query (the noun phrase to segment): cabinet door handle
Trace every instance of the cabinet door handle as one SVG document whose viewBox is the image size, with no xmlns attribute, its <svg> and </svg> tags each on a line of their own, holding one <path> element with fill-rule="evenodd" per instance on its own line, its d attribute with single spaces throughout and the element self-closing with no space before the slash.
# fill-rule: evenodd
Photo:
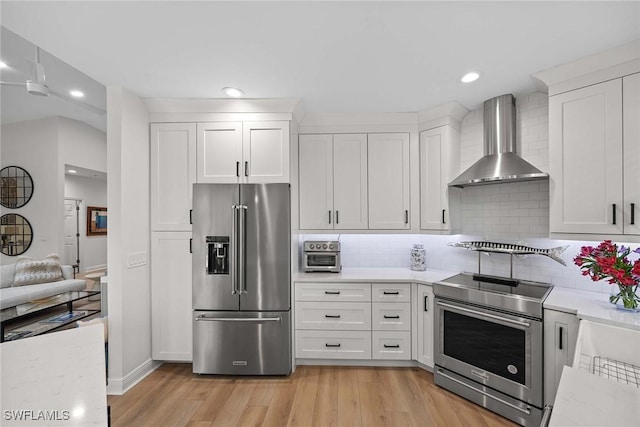
<svg viewBox="0 0 640 427">
<path fill-rule="evenodd" d="M 341 347 L 341 344 L 339 343 L 334 344 L 330 343 L 326 343 L 325 346 L 326 347 L 333 347 L 337 348 Z"/>
<path fill-rule="evenodd" d="M 192 219 L 192 210 L 190 210 L 189 213 L 190 220 L 190 224 L 193 224 Z"/>
<path fill-rule="evenodd" d="M 192 238 L 190 238 L 190 244 L 189 242 L 190 249 L 190 253 L 192 253 Z"/>
<path fill-rule="evenodd" d="M 383 317 L 386 319 L 398 319 L 401 317 L 398 315 L 384 315 Z"/>
<path fill-rule="evenodd" d="M 425 295 L 424 298 L 424 311 L 427 312 L 428 312 L 428 295 Z"/>
<path fill-rule="evenodd" d="M 442 224 L 446 224 L 445 218 L 445 214 L 446 210 L 444 209 L 442 209 Z"/>
<path fill-rule="evenodd" d="M 399 291 L 383 291 L 383 294 L 386 295 L 399 295 Z"/>
<path fill-rule="evenodd" d="M 409 220 L 408 215 L 408 210 L 405 210 L 405 224 L 408 224 Z"/>
<path fill-rule="evenodd" d="M 244 170 L 245 177 L 248 177 L 249 176 L 248 165 L 248 161 L 245 161 Z"/>
<path fill-rule="evenodd" d="M 616 225 L 616 205 L 615 202 L 612 206 L 613 221 L 612 224 L 615 225 Z"/>
<path fill-rule="evenodd" d="M 559 349 L 562 350 L 563 348 L 563 327 L 559 327 L 558 332 L 559 330 Z"/>
<path fill-rule="evenodd" d="M 330 225 L 332 222 L 332 213 L 330 209 L 328 212 L 328 219 L 330 221 L 328 221 Z"/>
<path fill-rule="evenodd" d="M 239 177 L 240 177 L 240 163 L 238 160 L 236 163 L 236 176 Z"/>
<path fill-rule="evenodd" d="M 335 214 L 336 224 L 339 224 L 339 211 L 336 210 Z"/>
<path fill-rule="evenodd" d="M 340 291 L 325 291 L 324 293 L 327 295 L 340 295 Z"/>
<path fill-rule="evenodd" d="M 631 209 L 631 212 L 630 225 L 635 225 L 635 203 L 631 203 L 630 205 Z"/>
<path fill-rule="evenodd" d="M 392 345 L 384 344 L 384 348 L 400 348 L 400 345 L 396 344 L 397 345 Z"/>
<path fill-rule="evenodd" d="M 333 318 L 337 319 L 341 318 L 341 315 L 333 315 L 325 314 L 325 318 Z"/>
</svg>

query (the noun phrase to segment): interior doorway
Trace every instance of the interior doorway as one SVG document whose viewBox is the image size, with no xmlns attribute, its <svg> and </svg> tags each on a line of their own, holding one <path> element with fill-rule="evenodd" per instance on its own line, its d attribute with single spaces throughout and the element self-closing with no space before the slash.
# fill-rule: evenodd
<svg viewBox="0 0 640 427">
<path fill-rule="evenodd" d="M 70 265 L 74 266 L 74 273 L 81 271 L 80 266 L 80 208 L 83 200 L 71 198 L 65 198 L 64 203 L 64 259 L 64 263 Z"/>
</svg>

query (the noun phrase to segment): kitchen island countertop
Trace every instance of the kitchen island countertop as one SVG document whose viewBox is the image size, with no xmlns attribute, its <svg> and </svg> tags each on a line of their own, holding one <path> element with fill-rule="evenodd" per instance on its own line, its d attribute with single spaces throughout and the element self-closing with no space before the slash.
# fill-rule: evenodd
<svg viewBox="0 0 640 427">
<path fill-rule="evenodd" d="M 429 269 L 425 271 L 414 271 L 407 268 L 343 268 L 341 272 L 337 273 L 306 273 L 302 272 L 294 275 L 293 282 L 325 282 L 329 281 L 334 282 L 375 282 L 404 283 L 409 282 L 425 284 L 431 284 L 459 273 L 458 272 Z"/>
<path fill-rule="evenodd" d="M 609 295 L 604 293 L 585 291 L 575 289 L 556 286 L 546 299 L 543 305 L 545 309 L 555 310 L 577 315 L 578 319 L 584 319 L 616 326 L 640 330 L 640 313 L 633 313 L 622 311 L 617 309 L 608 301 Z"/>
</svg>

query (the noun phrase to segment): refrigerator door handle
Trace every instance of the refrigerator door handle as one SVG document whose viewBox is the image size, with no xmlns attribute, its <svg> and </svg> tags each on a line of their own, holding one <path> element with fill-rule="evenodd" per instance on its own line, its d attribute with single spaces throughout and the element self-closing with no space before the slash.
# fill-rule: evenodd
<svg viewBox="0 0 640 427">
<path fill-rule="evenodd" d="M 232 287 L 232 295 L 236 295 L 239 294 L 239 291 L 237 283 L 237 274 L 238 258 L 237 254 L 238 250 L 238 205 L 232 205 L 232 219 L 231 242 L 231 257 L 230 276 Z"/>
<path fill-rule="evenodd" d="M 253 323 L 276 322 L 280 322 L 282 317 L 264 318 L 239 318 L 217 317 L 208 317 L 204 315 L 200 315 L 195 318 L 196 321 L 208 321 L 231 322 L 238 322 Z"/>
<path fill-rule="evenodd" d="M 238 267 L 239 271 L 238 276 L 238 294 L 247 294 L 246 275 L 246 221 L 247 205 L 239 205 L 238 207 L 240 220 L 239 233 L 238 232 L 239 249 L 238 253 L 239 257 Z"/>
</svg>

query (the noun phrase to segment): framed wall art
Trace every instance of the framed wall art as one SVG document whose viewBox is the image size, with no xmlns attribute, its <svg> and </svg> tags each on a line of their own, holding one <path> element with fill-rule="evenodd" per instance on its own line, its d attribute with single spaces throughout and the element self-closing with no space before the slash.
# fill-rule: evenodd
<svg viewBox="0 0 640 427">
<path fill-rule="evenodd" d="M 98 236 L 107 234 L 107 207 L 101 207 L 87 206 L 87 236 Z"/>
</svg>

